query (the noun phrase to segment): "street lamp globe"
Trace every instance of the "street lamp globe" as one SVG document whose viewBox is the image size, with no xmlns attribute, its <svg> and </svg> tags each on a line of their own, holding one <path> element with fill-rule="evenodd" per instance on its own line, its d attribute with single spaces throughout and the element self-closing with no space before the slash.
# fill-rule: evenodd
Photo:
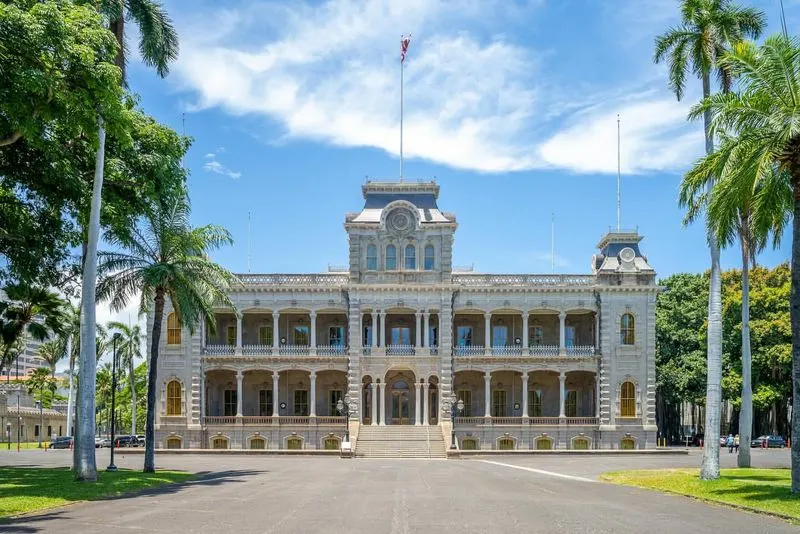
<svg viewBox="0 0 800 534">
<path fill-rule="evenodd" d="M 340 413 L 342 413 L 344 409 L 344 404 L 342 399 L 339 399 L 336 404 L 337 411 Z"/>
</svg>

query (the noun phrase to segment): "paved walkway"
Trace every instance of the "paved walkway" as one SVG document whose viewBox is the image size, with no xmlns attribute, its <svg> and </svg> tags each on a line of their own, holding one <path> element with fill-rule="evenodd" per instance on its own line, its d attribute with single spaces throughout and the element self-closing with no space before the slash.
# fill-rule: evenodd
<svg viewBox="0 0 800 534">
<path fill-rule="evenodd" d="M 771 518 L 648 491 L 604 484 L 596 480 L 597 473 L 611 469 L 697 465 L 700 456 L 661 458 L 496 457 L 455 461 L 381 460 L 342 460 L 334 458 L 243 456 L 157 456 L 158 466 L 208 472 L 197 481 L 128 498 L 69 506 L 0 526 L 0 532 L 106 532 L 110 531 L 187 532 L 350 532 L 354 533 L 457 532 L 678 532 L 798 532 L 797 527 Z M 69 451 L 0 453 L 0 465 L 68 465 Z M 788 454 L 769 451 L 758 458 L 757 463 L 787 464 Z M 141 455 L 121 455 L 116 463 L 121 467 L 141 467 Z M 98 465 L 107 464 L 107 451 L 101 452 Z"/>
</svg>

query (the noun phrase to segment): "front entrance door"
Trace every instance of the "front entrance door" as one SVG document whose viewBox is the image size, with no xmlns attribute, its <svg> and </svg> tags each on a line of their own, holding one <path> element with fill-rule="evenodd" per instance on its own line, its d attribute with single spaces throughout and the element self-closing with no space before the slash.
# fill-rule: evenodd
<svg viewBox="0 0 800 534">
<path fill-rule="evenodd" d="M 405 425 L 410 424 L 409 391 L 408 383 L 402 380 L 398 380 L 392 384 L 392 424 L 398 424 Z"/>
</svg>

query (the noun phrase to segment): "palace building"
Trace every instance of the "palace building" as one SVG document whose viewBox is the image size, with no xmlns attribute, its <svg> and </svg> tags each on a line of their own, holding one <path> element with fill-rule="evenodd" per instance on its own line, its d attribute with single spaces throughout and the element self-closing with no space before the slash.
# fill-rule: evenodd
<svg viewBox="0 0 800 534">
<path fill-rule="evenodd" d="M 157 448 L 290 449 L 339 449 L 345 434 L 345 412 L 349 415 L 349 436 L 356 456 L 444 456 L 453 422 L 458 449 L 639 449 L 656 447 L 655 404 L 655 272 L 638 247 L 642 238 L 636 231 L 610 231 L 599 241 L 588 274 L 480 274 L 452 267 L 456 216 L 439 208 L 437 183 L 369 182 L 363 185 L 364 209 L 346 215 L 344 224 L 349 244 L 349 267 L 321 274 L 243 274 L 231 293 L 237 309 L 217 308 L 214 328 L 205 324 L 193 334 L 181 326 L 167 301 L 158 365 Z"/>
</svg>

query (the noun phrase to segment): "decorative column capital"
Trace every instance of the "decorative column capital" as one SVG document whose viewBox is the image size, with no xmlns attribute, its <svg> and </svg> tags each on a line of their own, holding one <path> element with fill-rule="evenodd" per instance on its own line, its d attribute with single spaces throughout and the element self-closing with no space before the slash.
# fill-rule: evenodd
<svg viewBox="0 0 800 534">
<path fill-rule="evenodd" d="M 236 373 L 236 375 L 237 381 L 243 379 L 243 371 L 239 370 Z"/>
<path fill-rule="evenodd" d="M 562 383 L 563 382 L 566 380 L 566 372 L 564 371 L 560 371 L 559 375 L 559 379 Z"/>
<path fill-rule="evenodd" d="M 317 371 L 310 371 L 310 380 L 311 380 L 315 381 L 317 377 L 316 372 Z"/>
<path fill-rule="evenodd" d="M 566 319 L 567 313 L 567 312 L 563 310 L 559 312 L 559 316 L 561 320 L 562 320 Z"/>
<path fill-rule="evenodd" d="M 311 318 L 315 318 L 317 314 L 315 310 L 311 310 L 309 313 L 309 314 Z"/>
<path fill-rule="evenodd" d="M 528 319 L 530 314 L 530 312 L 528 311 L 522 311 L 521 316 L 522 314 L 523 319 Z"/>
</svg>

